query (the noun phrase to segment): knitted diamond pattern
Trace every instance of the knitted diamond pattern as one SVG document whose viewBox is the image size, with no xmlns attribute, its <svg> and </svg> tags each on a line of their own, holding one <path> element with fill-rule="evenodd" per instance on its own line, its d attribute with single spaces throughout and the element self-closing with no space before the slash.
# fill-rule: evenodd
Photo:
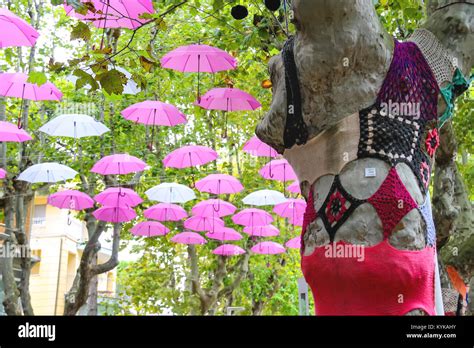
<svg viewBox="0 0 474 348">
<path fill-rule="evenodd" d="M 387 239 L 394 228 L 405 215 L 418 206 L 405 187 L 398 174 L 395 168 L 391 168 L 386 178 L 377 192 L 368 199 L 368 202 L 372 204 L 377 212 L 382 222 L 384 237 Z"/>
</svg>

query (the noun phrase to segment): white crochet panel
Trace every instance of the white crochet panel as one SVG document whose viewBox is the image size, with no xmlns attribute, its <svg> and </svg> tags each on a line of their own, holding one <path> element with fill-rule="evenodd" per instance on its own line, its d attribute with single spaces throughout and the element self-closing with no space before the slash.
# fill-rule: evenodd
<svg viewBox="0 0 474 348">
<path fill-rule="evenodd" d="M 415 42 L 423 54 L 437 81 L 439 87 L 441 87 L 447 82 L 451 82 L 456 68 L 455 61 L 453 58 L 439 41 L 433 33 L 425 29 L 416 29 L 407 41 Z"/>
</svg>

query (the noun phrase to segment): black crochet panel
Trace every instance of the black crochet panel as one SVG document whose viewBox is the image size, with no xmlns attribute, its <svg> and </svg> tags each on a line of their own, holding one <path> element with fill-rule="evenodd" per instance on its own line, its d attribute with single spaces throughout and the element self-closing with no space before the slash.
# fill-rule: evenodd
<svg viewBox="0 0 474 348">
<path fill-rule="evenodd" d="M 355 198 L 351 195 L 343 188 L 338 175 L 336 175 L 332 184 L 329 192 L 323 204 L 317 213 L 317 217 L 321 218 L 326 230 L 329 235 L 331 243 L 332 241 L 333 243 L 336 232 L 345 221 L 349 218 L 352 213 L 360 204 L 364 203 L 364 201 Z"/>
<path fill-rule="evenodd" d="M 374 157 L 383 160 L 392 166 L 402 162 L 407 164 L 413 171 L 423 192 L 426 192 L 427 187 L 429 180 L 429 173 L 426 173 L 426 168 L 429 172 L 430 165 L 429 157 L 422 150 L 422 143 L 426 140 L 423 138 L 427 121 L 411 116 L 403 116 L 393 115 L 376 103 L 371 107 L 364 109 L 359 112 L 360 124 L 360 138 L 358 148 L 358 158 Z"/>
<path fill-rule="evenodd" d="M 297 70 L 294 58 L 294 35 L 286 41 L 282 51 L 282 55 L 285 69 L 285 83 L 287 99 L 287 112 L 284 133 L 284 144 L 285 148 L 291 148 L 294 144 L 301 145 L 306 143 L 308 138 L 308 131 L 302 115 L 302 102 Z"/>
</svg>

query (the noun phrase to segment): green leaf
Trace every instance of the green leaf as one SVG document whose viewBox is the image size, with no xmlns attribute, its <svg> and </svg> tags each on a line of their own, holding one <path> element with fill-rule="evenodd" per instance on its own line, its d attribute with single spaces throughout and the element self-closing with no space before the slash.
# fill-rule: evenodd
<svg viewBox="0 0 474 348">
<path fill-rule="evenodd" d="M 100 83 L 101 87 L 109 94 L 123 94 L 124 86 L 128 81 L 125 75 L 116 69 L 111 70 L 106 72 L 98 75 L 96 77 Z"/>
<path fill-rule="evenodd" d="M 73 27 L 70 38 L 72 40 L 81 39 L 85 41 L 86 41 L 90 40 L 91 36 L 91 32 L 88 25 L 82 22 L 78 22 L 76 26 Z"/>
<path fill-rule="evenodd" d="M 29 75 L 27 82 L 34 83 L 40 86 L 47 82 L 47 78 L 45 74 L 41 72 L 30 72 Z"/>
<path fill-rule="evenodd" d="M 89 85 L 90 86 L 92 90 L 96 90 L 100 87 L 99 86 L 93 77 L 93 76 L 80 69 L 76 69 L 75 71 L 74 69 L 73 75 L 78 77 L 78 79 L 75 86 L 77 90 L 85 86 L 85 85 Z"/>
</svg>

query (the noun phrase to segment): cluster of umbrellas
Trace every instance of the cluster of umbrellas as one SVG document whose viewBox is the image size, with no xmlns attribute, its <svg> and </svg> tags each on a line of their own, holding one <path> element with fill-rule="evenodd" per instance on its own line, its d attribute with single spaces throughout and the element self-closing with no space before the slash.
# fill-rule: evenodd
<svg viewBox="0 0 474 348">
<path fill-rule="evenodd" d="M 134 235 L 150 237 L 167 235 L 171 230 L 162 223 L 183 221 L 184 231 L 171 237 L 172 242 L 187 244 L 206 244 L 207 238 L 219 241 L 221 245 L 213 250 L 214 254 L 229 256 L 243 254 L 245 250 L 231 242 L 239 241 L 244 237 L 233 228 L 227 227 L 224 218 L 230 217 L 234 224 L 242 226 L 244 233 L 253 238 L 265 238 L 278 236 L 280 232 L 273 224 L 274 219 L 270 213 L 257 207 L 264 206 L 273 206 L 273 212 L 295 225 L 302 225 L 301 217 L 307 204 L 301 199 L 287 198 L 282 193 L 272 190 L 262 190 L 251 193 L 243 199 L 243 203 L 252 206 L 236 213 L 237 207 L 218 196 L 240 193 L 244 188 L 237 178 L 226 174 L 211 174 L 195 182 L 196 190 L 216 196 L 193 205 L 190 216 L 180 205 L 196 198 L 194 191 L 189 187 L 176 183 L 162 183 L 144 192 L 149 200 L 159 202 L 143 211 L 147 220 L 134 225 L 131 231 Z M 254 110 L 262 106 L 253 96 L 237 88 L 214 88 L 200 96 L 200 74 L 236 69 L 237 61 L 225 51 L 208 45 L 197 44 L 176 48 L 161 59 L 161 67 L 183 72 L 197 73 L 198 81 L 197 99 L 195 105 L 208 110 L 235 111 Z M 133 208 L 143 203 L 143 199 L 133 190 L 121 187 L 110 187 L 93 198 L 82 192 L 75 190 L 60 191 L 48 197 L 48 203 L 61 209 L 76 210 L 92 209 L 97 202 L 101 206 L 92 213 L 96 219 L 112 223 L 121 223 L 133 220 L 138 216 Z M 87 5 L 88 13 L 84 15 L 76 12 L 69 5 L 64 5 L 67 14 L 92 23 L 99 28 L 124 28 L 135 29 L 147 22 L 141 14 L 154 12 L 151 0 L 126 1 L 118 0 L 80 0 Z M 160 101 L 147 100 L 130 106 L 120 112 L 125 119 L 149 126 L 176 126 L 187 122 L 186 116 L 174 106 Z M 21 73 L 1 73 L 0 78 L 0 96 L 42 101 L 41 100 L 61 101 L 62 94 L 50 81 L 40 85 L 28 82 L 28 75 Z M 51 136 L 61 136 L 77 139 L 85 137 L 100 136 L 109 131 L 107 127 L 88 115 L 76 114 L 64 114 L 56 117 L 38 129 Z M 296 180 L 296 175 L 286 160 L 278 158 L 277 151 L 253 136 L 243 147 L 244 151 L 254 156 L 272 158 L 259 172 L 263 178 L 285 182 Z M 9 30 L 0 33 L 0 48 L 14 46 L 33 46 L 39 34 L 27 23 L 7 10 L 0 9 L 0 24 Z M 218 153 L 209 147 L 198 145 L 186 145 L 171 152 L 163 160 L 163 166 L 178 169 L 200 167 L 218 159 Z M 41 163 L 30 167 L 19 175 L 17 179 L 35 183 L 54 183 L 74 178 L 78 173 L 67 166 L 57 163 Z M 90 171 L 102 175 L 123 175 L 140 172 L 147 168 L 147 164 L 138 158 L 125 154 L 114 154 L 100 159 Z M 24 142 L 33 138 L 21 128 L 21 110 L 17 125 L 0 121 L 0 142 Z M 276 254 L 285 252 L 285 247 L 273 241 L 262 241 L 252 247 L 250 251 L 260 254 Z M 286 242 L 286 247 L 298 248 L 301 240 L 297 237 Z M 289 192 L 299 193 L 299 186 L 296 181 L 287 188 Z M 6 177 L 6 171 L 0 168 L 0 179 Z"/>
</svg>

